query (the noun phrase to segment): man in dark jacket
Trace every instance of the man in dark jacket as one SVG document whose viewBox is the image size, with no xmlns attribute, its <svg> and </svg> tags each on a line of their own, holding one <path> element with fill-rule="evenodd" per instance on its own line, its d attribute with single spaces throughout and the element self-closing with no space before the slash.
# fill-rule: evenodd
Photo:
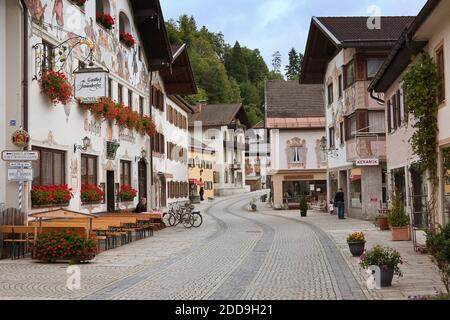
<svg viewBox="0 0 450 320">
<path fill-rule="evenodd" d="M 345 219 L 345 195 L 342 188 L 340 188 L 338 193 L 335 196 L 334 202 L 338 209 L 338 215 L 341 220 Z"/>
</svg>

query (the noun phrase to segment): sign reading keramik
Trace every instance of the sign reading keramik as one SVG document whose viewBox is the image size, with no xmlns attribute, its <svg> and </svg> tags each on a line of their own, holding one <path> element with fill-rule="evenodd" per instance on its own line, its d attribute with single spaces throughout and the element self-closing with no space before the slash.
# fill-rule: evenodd
<svg viewBox="0 0 450 320">
<path fill-rule="evenodd" d="M 100 68 L 90 68 L 86 69 L 82 69 L 76 72 L 75 71 L 76 76 L 74 84 L 74 96 L 80 103 L 87 104 L 94 103 L 98 102 L 100 97 L 105 97 L 107 92 L 107 85 L 108 73 L 104 70 Z"/>
<path fill-rule="evenodd" d="M 360 159 L 356 160 L 356 166 L 379 166 L 380 162 L 379 159 Z"/>
</svg>

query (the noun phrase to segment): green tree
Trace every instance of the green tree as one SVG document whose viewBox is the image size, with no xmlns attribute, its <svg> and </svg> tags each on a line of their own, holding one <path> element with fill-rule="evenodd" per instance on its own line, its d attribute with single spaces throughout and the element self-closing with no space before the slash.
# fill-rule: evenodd
<svg viewBox="0 0 450 320">
<path fill-rule="evenodd" d="M 226 66 L 228 72 L 231 77 L 235 78 L 238 83 L 244 82 L 248 80 L 248 69 L 245 58 L 240 45 L 239 42 L 236 42 L 230 53 L 225 61 Z"/>
<path fill-rule="evenodd" d="M 299 53 L 294 49 L 296 48 L 292 48 L 289 53 L 289 63 L 285 68 L 286 73 L 285 74 L 287 79 L 292 80 L 298 80 L 301 73 L 301 69 L 303 61 L 303 54 Z"/>
<path fill-rule="evenodd" d="M 273 71 L 276 73 L 281 74 L 281 70 L 282 58 L 281 53 L 278 51 L 277 51 L 273 54 L 272 59 L 272 63 Z"/>
</svg>

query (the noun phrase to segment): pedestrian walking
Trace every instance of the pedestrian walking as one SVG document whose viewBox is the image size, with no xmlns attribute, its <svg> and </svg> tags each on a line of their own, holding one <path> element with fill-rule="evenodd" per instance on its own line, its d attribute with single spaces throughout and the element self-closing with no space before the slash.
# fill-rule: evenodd
<svg viewBox="0 0 450 320">
<path fill-rule="evenodd" d="M 340 188 L 338 192 L 335 196 L 334 202 L 338 209 L 338 215 L 340 220 L 344 220 L 345 218 L 345 195 L 342 188 Z"/>
<path fill-rule="evenodd" d="M 201 187 L 199 193 L 200 197 L 200 201 L 204 201 L 204 187 Z"/>
<path fill-rule="evenodd" d="M 333 201 L 330 201 L 329 208 L 329 213 L 332 215 L 336 214 L 335 213 L 335 206 Z"/>
</svg>

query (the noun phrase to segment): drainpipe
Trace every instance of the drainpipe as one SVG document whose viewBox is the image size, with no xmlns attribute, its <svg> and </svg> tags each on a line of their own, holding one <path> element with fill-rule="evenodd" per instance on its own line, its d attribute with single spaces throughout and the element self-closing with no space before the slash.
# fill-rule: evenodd
<svg viewBox="0 0 450 320">
<path fill-rule="evenodd" d="M 27 7 L 24 1 L 25 0 L 21 0 L 20 3 L 22 7 L 23 11 L 23 70 L 23 77 L 22 92 L 23 98 L 22 105 L 23 111 L 22 109 L 23 118 L 22 124 L 24 131 L 28 131 L 28 90 L 28 51 L 29 53 L 28 46 L 28 38 L 27 34 L 28 30 L 28 22 Z"/>
<path fill-rule="evenodd" d="M 383 104 L 384 106 L 385 102 L 384 100 L 374 96 L 374 92 L 376 91 L 372 90 L 370 92 L 370 97 L 375 100 Z"/>
<path fill-rule="evenodd" d="M 150 154 L 150 169 L 151 177 L 150 182 L 152 195 L 151 193 L 151 200 L 150 202 L 153 208 L 156 203 L 153 203 L 154 191 L 154 185 L 153 158 L 153 150 L 152 145 L 153 137 L 150 136 L 150 148 L 149 146 Z M 153 77 L 153 71 L 150 71 L 150 115 L 153 119 L 152 114 L 152 101 L 153 93 L 151 89 Z"/>
</svg>

